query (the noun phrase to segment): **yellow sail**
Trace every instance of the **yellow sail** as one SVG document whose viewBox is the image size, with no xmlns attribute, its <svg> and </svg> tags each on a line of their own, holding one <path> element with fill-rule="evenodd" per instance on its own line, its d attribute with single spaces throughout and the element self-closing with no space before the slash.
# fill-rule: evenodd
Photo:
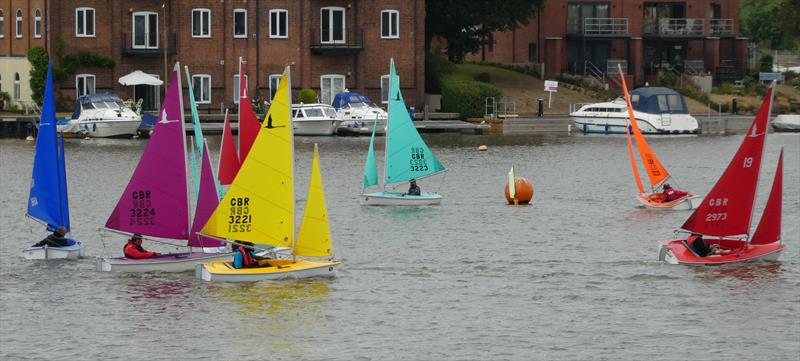
<svg viewBox="0 0 800 361">
<path fill-rule="evenodd" d="M 291 104 L 290 81 L 290 69 L 286 67 L 267 115 L 248 155 L 243 161 L 240 169 L 227 192 L 203 229 L 201 233 L 225 239 L 230 239 L 268 245 L 291 247 L 294 239 L 293 138 L 290 111 Z"/>
<path fill-rule="evenodd" d="M 319 159 L 317 146 L 315 143 L 313 155 L 311 175 L 306 205 L 293 253 L 294 255 L 309 257 L 333 257 L 330 231 L 329 226 L 321 172 L 319 164 Z"/>
</svg>

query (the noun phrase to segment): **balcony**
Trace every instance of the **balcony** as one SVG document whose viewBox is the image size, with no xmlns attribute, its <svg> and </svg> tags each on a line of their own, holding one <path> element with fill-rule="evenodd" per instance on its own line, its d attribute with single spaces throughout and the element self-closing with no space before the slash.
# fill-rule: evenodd
<svg viewBox="0 0 800 361">
<path fill-rule="evenodd" d="M 311 53 L 323 55 L 353 55 L 363 51 L 363 30 L 359 28 L 354 40 L 348 40 L 346 33 L 344 41 L 330 42 L 322 42 L 320 38 L 318 43 L 313 43 L 310 45 Z M 316 32 L 317 29 L 311 30 Z"/>
<path fill-rule="evenodd" d="M 716 36 L 720 37 L 725 36 L 734 36 L 733 27 L 733 19 L 711 19 L 710 24 L 709 31 L 711 36 Z"/>
<path fill-rule="evenodd" d="M 122 52 L 124 56 L 153 57 L 160 57 L 164 55 L 163 40 L 160 36 L 158 44 L 161 47 L 133 46 L 131 33 L 122 33 L 121 37 L 122 41 Z M 170 56 L 176 54 L 177 46 L 177 33 L 171 33 L 169 36 L 169 46 L 166 50 Z"/>
<path fill-rule="evenodd" d="M 590 37 L 624 37 L 629 36 L 628 18 L 585 18 L 581 19 L 573 18 L 567 20 L 567 34 Z"/>
<path fill-rule="evenodd" d="M 701 37 L 705 36 L 705 19 L 697 18 L 662 18 L 658 19 L 645 19 L 644 24 L 644 35 L 648 36 L 682 38 Z"/>
</svg>

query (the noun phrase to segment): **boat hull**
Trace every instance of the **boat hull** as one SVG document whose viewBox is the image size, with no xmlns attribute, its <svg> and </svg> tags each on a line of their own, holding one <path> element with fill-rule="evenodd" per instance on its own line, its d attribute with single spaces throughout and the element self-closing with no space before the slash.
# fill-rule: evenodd
<svg viewBox="0 0 800 361">
<path fill-rule="evenodd" d="M 628 118 L 598 117 L 587 117 L 571 115 L 571 119 L 582 133 L 591 134 L 589 133 L 600 134 L 627 134 Z M 669 135 L 690 134 L 697 134 L 699 129 L 696 121 L 693 117 L 688 123 L 692 123 L 682 127 L 656 127 L 649 121 L 637 118 L 638 125 L 643 134 Z"/>
<path fill-rule="evenodd" d="M 293 119 L 294 135 L 309 136 L 328 136 L 333 135 L 336 131 L 339 121 L 337 120 L 326 119 L 322 120 L 301 120 Z"/>
<path fill-rule="evenodd" d="M 66 130 L 71 129 L 75 133 L 91 137 L 100 138 L 123 137 L 136 135 L 141 121 L 139 120 L 105 120 L 77 121 L 73 120 L 67 125 L 62 128 Z"/>
<path fill-rule="evenodd" d="M 721 248 L 732 250 L 728 254 L 699 257 L 686 247 L 685 240 L 669 240 L 661 241 L 659 245 L 658 256 L 659 260 L 671 264 L 698 265 L 713 265 L 760 261 L 776 261 L 785 247 L 782 243 L 778 242 L 768 244 L 758 245 L 749 244 L 744 247 L 744 241 L 736 240 L 714 239 L 703 239 L 709 244 L 719 244 Z"/>
<path fill-rule="evenodd" d="M 784 114 L 776 117 L 771 123 L 771 125 L 776 132 L 800 132 L 800 115 L 794 114 Z"/>
<path fill-rule="evenodd" d="M 73 240 L 74 244 L 66 247 L 52 247 L 48 246 L 34 247 L 29 247 L 23 250 L 22 254 L 25 259 L 32 260 L 66 259 L 77 259 L 84 256 L 84 251 L 81 243 Z"/>
<path fill-rule="evenodd" d="M 655 201 L 650 197 L 654 194 L 641 194 L 637 195 L 637 200 L 643 205 L 648 208 L 654 209 L 677 210 L 690 210 L 698 207 L 702 202 L 702 197 L 696 195 L 692 193 L 690 193 L 683 197 L 670 202 L 663 202 Z"/>
<path fill-rule="evenodd" d="M 231 262 L 214 262 L 198 264 L 195 267 L 195 277 L 204 281 L 239 282 L 251 282 L 267 280 L 292 279 L 297 279 L 317 277 L 335 277 L 336 267 L 341 263 L 334 261 L 312 261 L 299 259 L 293 260 L 287 259 L 258 260 L 261 267 L 235 269 Z"/>
<path fill-rule="evenodd" d="M 376 193 L 362 194 L 360 195 L 361 203 L 362 205 L 373 206 L 371 205 L 381 206 L 385 205 L 390 206 L 415 206 L 440 205 L 442 200 L 442 195 L 430 192 L 422 192 L 420 196 L 414 196 L 403 193 L 395 192 L 374 192 Z"/>
<path fill-rule="evenodd" d="M 145 259 L 132 259 L 123 257 L 111 258 L 96 258 L 96 271 L 101 272 L 154 272 L 154 271 L 171 273 L 192 271 L 197 263 L 207 262 L 228 261 L 232 258 L 232 253 L 216 253 L 186 252 L 161 255 L 156 257 Z"/>
</svg>

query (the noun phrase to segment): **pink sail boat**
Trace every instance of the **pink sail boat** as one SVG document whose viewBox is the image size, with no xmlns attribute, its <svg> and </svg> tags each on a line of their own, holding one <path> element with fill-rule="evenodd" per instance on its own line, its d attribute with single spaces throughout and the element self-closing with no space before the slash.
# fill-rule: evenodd
<svg viewBox="0 0 800 361">
<path fill-rule="evenodd" d="M 729 165 L 703 202 L 685 222 L 680 228 L 692 234 L 686 239 L 660 241 L 659 260 L 674 264 L 700 265 L 733 263 L 758 260 L 776 260 L 785 246 L 781 241 L 782 168 L 783 158 L 782 149 L 769 197 L 760 221 L 754 233 L 750 233 L 754 205 L 765 142 L 767 133 L 770 110 L 775 86 L 773 82 L 748 132 Z"/>
<path fill-rule="evenodd" d="M 190 228 L 190 210 L 186 163 L 186 147 L 179 64 L 175 64 L 163 104 L 160 119 L 154 126 L 153 133 L 125 190 L 106 223 L 105 228 L 116 233 L 127 234 L 139 234 L 146 237 L 186 241 L 187 252 L 169 253 L 146 259 L 132 259 L 124 257 L 108 258 L 97 258 L 97 271 L 145 272 L 150 271 L 175 272 L 191 271 L 195 263 L 231 259 L 230 253 L 204 252 L 204 248 L 214 248 L 224 245 L 222 241 L 195 236 L 195 231 L 204 225 L 210 214 L 209 210 L 215 209 L 219 201 L 207 148 L 203 149 L 200 188 L 193 225 Z"/>
</svg>

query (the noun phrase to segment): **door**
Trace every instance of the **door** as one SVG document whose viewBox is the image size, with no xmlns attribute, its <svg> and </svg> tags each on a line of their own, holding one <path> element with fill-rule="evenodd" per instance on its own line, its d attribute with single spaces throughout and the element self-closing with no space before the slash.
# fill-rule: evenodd
<svg viewBox="0 0 800 361">
<path fill-rule="evenodd" d="M 158 14 L 153 12 L 138 12 L 133 14 L 133 48 L 140 48 L 145 49 L 158 48 Z"/>
<path fill-rule="evenodd" d="M 142 101 L 141 109 L 145 111 L 158 109 L 159 105 L 160 91 L 160 86 L 156 85 L 142 85 L 144 84 L 134 86 L 134 102 L 138 103 L 140 98 Z M 159 78 L 159 75 L 155 74 L 149 74 L 152 76 Z"/>
<path fill-rule="evenodd" d="M 334 97 L 337 94 L 344 91 L 345 87 L 345 77 L 342 75 L 323 75 L 321 78 L 321 102 L 324 104 L 331 104 Z"/>
</svg>

